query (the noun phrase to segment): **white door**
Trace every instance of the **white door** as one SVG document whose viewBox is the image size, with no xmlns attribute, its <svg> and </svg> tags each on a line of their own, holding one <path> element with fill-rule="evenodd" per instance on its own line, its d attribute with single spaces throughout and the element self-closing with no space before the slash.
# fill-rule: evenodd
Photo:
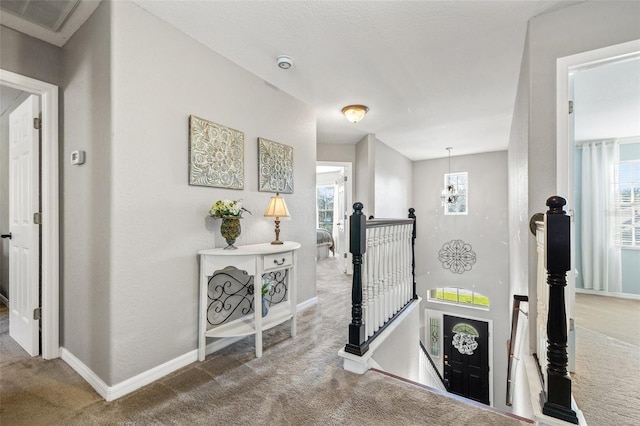
<svg viewBox="0 0 640 426">
<path fill-rule="evenodd" d="M 334 252 L 338 258 L 341 271 L 346 272 L 347 270 L 347 254 L 349 250 L 347 243 L 347 232 L 349 216 L 346 212 L 345 187 L 345 173 L 343 168 L 340 172 L 336 182 L 337 188 L 337 195 L 336 206 L 338 219 L 335 223 L 335 229 L 337 231 L 333 234 L 338 236 L 335 242 L 336 248 Z"/>
<path fill-rule="evenodd" d="M 10 114 L 9 183 L 9 218 L 11 237 L 10 243 L 9 274 L 10 336 L 16 341 L 32 356 L 39 355 L 39 320 L 34 320 L 34 311 L 39 305 L 39 225 L 34 223 L 34 213 L 39 212 L 39 132 L 34 125 L 34 119 L 39 117 L 39 101 L 37 96 L 32 95 Z"/>
</svg>

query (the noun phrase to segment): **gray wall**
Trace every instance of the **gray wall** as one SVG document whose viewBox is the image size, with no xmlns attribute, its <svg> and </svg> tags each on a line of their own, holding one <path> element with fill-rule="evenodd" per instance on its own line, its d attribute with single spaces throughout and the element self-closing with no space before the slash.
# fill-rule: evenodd
<svg viewBox="0 0 640 426">
<path fill-rule="evenodd" d="M 353 201 L 363 203 L 364 207 L 363 213 L 367 216 L 372 215 L 378 218 L 399 218 L 406 217 L 412 202 L 412 161 L 377 139 L 374 134 L 369 134 L 359 141 L 355 148 L 356 159 L 355 166 L 355 190 Z"/>
<path fill-rule="evenodd" d="M 356 149 L 355 145 L 322 144 L 318 143 L 316 147 L 316 151 L 317 161 L 351 162 L 354 165 L 356 161 Z"/>
<path fill-rule="evenodd" d="M 355 190 L 353 196 L 353 203 L 359 202 L 364 205 L 363 213 L 367 216 L 375 214 L 374 197 L 374 180 L 373 176 L 374 164 L 374 158 L 373 135 L 368 135 L 358 142 L 355 149 L 356 153 L 356 160 L 354 169 L 355 181 Z"/>
<path fill-rule="evenodd" d="M 507 201 L 507 151 L 502 151 L 473 155 L 451 157 L 451 172 L 468 172 L 469 184 L 469 215 L 445 215 L 440 198 L 445 173 L 449 170 L 447 158 L 413 162 L 414 191 L 413 196 L 417 218 L 417 236 L 415 250 L 418 295 L 423 298 L 423 308 L 442 311 L 489 320 L 493 320 L 493 399 L 495 406 L 504 409 L 507 358 L 504 346 L 510 332 L 509 313 L 509 234 Z M 490 311 L 427 302 L 428 290 L 437 287 L 458 287 L 478 292 L 490 298 Z M 444 243 L 456 239 L 460 239 L 471 245 L 477 260 L 470 271 L 459 274 L 455 274 L 444 268 L 438 258 L 438 253 Z"/>
<path fill-rule="evenodd" d="M 612 2 L 586 2 L 551 13 L 537 16 L 530 21 L 528 32 L 530 75 L 530 102 L 528 148 L 528 211 L 520 210 L 523 216 L 529 217 L 536 212 L 542 212 L 546 210 L 545 203 L 547 198 L 556 193 L 556 64 L 558 58 L 634 40 L 640 38 L 640 2 Z M 535 256 L 529 256 L 529 271 L 530 295 L 535 294 Z M 529 252 L 534 253 L 535 241 L 532 235 L 529 239 Z"/>
<path fill-rule="evenodd" d="M 112 128 L 112 54 L 110 20 L 112 2 L 104 2 L 64 46 L 62 81 L 63 90 L 64 142 L 61 153 L 61 270 L 61 344 L 108 384 L 112 384 L 113 365 L 113 298 L 111 257 L 114 241 L 112 222 L 114 208 Z M 69 164 L 72 150 L 86 150 L 86 163 L 79 166 Z"/>
<path fill-rule="evenodd" d="M 529 295 L 528 285 L 529 275 L 529 240 L 533 237 L 529 229 L 528 202 L 528 161 L 529 105 L 530 99 L 529 86 L 530 82 L 529 65 L 529 43 L 526 39 L 524 48 L 514 108 L 508 148 L 508 195 L 509 217 L 509 244 L 511 248 L 509 252 L 510 272 L 510 301 L 514 295 Z"/>
<path fill-rule="evenodd" d="M 273 222 L 261 216 L 271 194 L 257 191 L 257 137 L 264 137 L 294 147 L 295 194 L 284 194 L 293 218 L 282 222 L 281 239 L 302 242 L 298 263 L 299 303 L 315 296 L 315 116 L 312 109 L 261 80 L 129 2 L 104 2 L 84 27 L 65 46 L 64 68 L 65 86 L 65 117 L 80 115 L 80 120 L 65 120 L 65 160 L 75 148 L 88 151 L 85 166 L 64 166 L 64 282 L 64 345 L 111 386 L 195 349 L 197 344 L 198 264 L 196 254 L 199 249 L 224 246 L 217 221 L 207 217 L 208 208 L 218 199 L 241 199 L 253 215 L 245 215 L 239 245 L 266 242 L 273 238 Z M 245 190 L 229 190 L 188 185 L 188 116 L 192 114 L 245 132 Z"/>
<path fill-rule="evenodd" d="M 9 71 L 57 85 L 60 84 L 61 49 L 57 47 L 0 25 L 0 68 Z M 0 214 L 0 231 L 8 232 L 8 204 L 8 112 L 0 124 L 2 131 L 0 142 L 0 164 L 2 172 L 0 172 L 0 204 L 2 208 Z M 8 259 L 9 241 L 3 239 L 0 245 L 0 292 L 4 297 L 9 297 L 8 272 L 9 274 Z"/>
<path fill-rule="evenodd" d="M 375 176 L 375 216 L 381 218 L 400 218 L 407 217 L 408 213 L 408 208 L 412 207 L 412 190 L 413 186 L 412 171 L 412 161 L 395 150 L 391 148 L 379 140 L 375 138 L 375 168 L 374 172 Z"/>
<path fill-rule="evenodd" d="M 60 85 L 61 59 L 61 49 L 55 46 L 18 32 L 14 30 L 0 25 L 0 68 L 46 82 L 56 85 Z"/>
</svg>

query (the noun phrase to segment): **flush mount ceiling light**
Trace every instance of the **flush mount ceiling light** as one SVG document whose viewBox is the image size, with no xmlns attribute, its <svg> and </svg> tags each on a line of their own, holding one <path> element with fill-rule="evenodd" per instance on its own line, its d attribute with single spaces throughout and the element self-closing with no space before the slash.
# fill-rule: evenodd
<svg viewBox="0 0 640 426">
<path fill-rule="evenodd" d="M 348 120 L 354 123 L 358 123 L 365 115 L 369 109 L 367 106 L 361 105 L 349 105 L 342 108 L 342 112 Z"/>
<path fill-rule="evenodd" d="M 293 64 L 292 58 L 286 55 L 281 55 L 277 57 L 277 64 L 279 68 L 287 70 L 291 68 Z"/>
</svg>

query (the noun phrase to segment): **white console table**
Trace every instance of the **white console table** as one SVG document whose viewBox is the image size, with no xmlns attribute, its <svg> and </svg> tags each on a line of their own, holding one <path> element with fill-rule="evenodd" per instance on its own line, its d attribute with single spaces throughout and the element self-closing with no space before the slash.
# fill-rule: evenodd
<svg viewBox="0 0 640 426">
<path fill-rule="evenodd" d="M 302 246 L 296 242 L 286 241 L 281 245 L 273 245 L 269 243 L 239 246 L 237 250 L 207 249 L 199 251 L 200 265 L 199 323 L 198 354 L 198 360 L 204 361 L 206 353 L 206 338 L 219 338 L 245 336 L 255 334 L 255 347 L 256 357 L 262 357 L 262 332 L 286 321 L 291 319 L 291 334 L 294 338 L 296 334 L 296 290 L 297 284 L 295 267 L 296 263 L 296 250 Z M 214 273 L 230 266 L 245 271 L 254 278 L 253 306 L 255 312 L 220 325 L 212 326 L 208 325 L 208 287 L 209 279 Z M 263 273 L 278 270 L 288 270 L 288 300 L 282 302 L 272 306 L 267 316 L 262 318 L 262 297 L 261 293 Z"/>
</svg>

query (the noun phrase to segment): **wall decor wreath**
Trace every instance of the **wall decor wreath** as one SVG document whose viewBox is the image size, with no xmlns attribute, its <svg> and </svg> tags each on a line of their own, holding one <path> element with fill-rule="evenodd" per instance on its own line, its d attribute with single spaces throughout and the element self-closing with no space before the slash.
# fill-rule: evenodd
<svg viewBox="0 0 640 426">
<path fill-rule="evenodd" d="M 438 258 L 445 269 L 449 269 L 452 273 L 461 274 L 472 269 L 472 267 L 476 262 L 476 254 L 473 250 L 471 245 L 461 240 L 453 240 L 444 244 L 438 254 Z"/>
</svg>

